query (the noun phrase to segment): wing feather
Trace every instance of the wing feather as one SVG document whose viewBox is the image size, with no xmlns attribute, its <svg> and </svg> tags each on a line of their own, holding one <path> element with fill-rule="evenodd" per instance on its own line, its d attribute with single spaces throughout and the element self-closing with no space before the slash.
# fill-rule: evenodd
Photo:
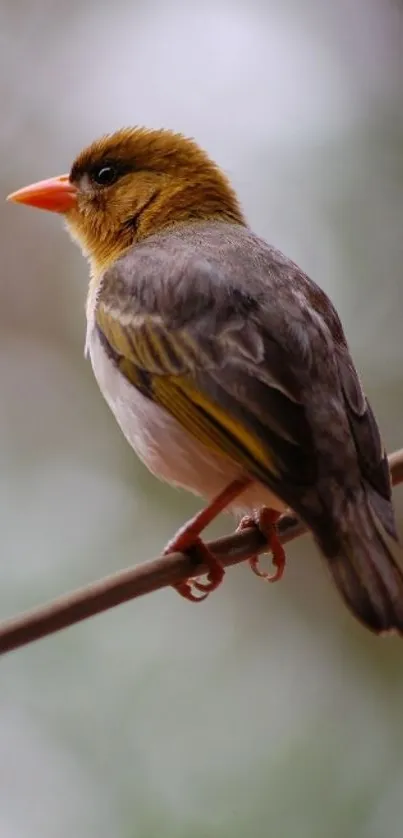
<svg viewBox="0 0 403 838">
<path fill-rule="evenodd" d="M 339 317 L 328 298 L 297 266 L 246 229 L 207 222 L 170 229 L 132 247 L 103 275 L 95 313 L 96 324 L 105 346 L 124 377 L 178 420 L 187 431 L 213 450 L 224 454 L 274 491 L 314 529 L 321 543 L 337 541 L 338 515 L 347 494 L 364 483 L 373 510 L 391 535 L 395 534 L 388 467 L 375 419 L 364 395 L 350 356 Z"/>
<path fill-rule="evenodd" d="M 311 484 L 315 478 L 315 459 L 313 455 L 312 438 L 302 406 L 287 390 L 276 370 L 268 365 L 264 350 L 264 337 L 259 334 L 259 350 L 263 356 L 264 366 L 259 370 L 250 355 L 256 350 L 257 340 L 249 339 L 247 333 L 257 327 L 250 325 L 237 333 L 243 338 L 237 343 L 235 330 L 231 330 L 229 347 L 226 329 L 207 336 L 198 329 L 197 316 L 193 328 L 167 329 L 159 317 L 145 316 L 141 321 L 137 316 L 132 324 L 116 315 L 116 306 L 112 309 L 100 301 L 96 314 L 96 323 L 120 370 L 133 384 L 176 418 L 188 432 L 217 453 L 223 454 L 247 470 L 252 476 L 276 490 L 286 481 L 291 484 Z M 273 344 L 267 340 L 268 353 Z"/>
<path fill-rule="evenodd" d="M 338 366 L 348 419 L 354 441 L 363 482 L 366 488 L 371 507 L 377 518 L 385 528 L 390 536 L 396 540 L 398 538 L 392 504 L 391 505 L 392 490 L 389 467 L 386 453 L 382 443 L 379 429 L 371 407 L 363 391 L 358 375 L 346 353 L 338 351 Z"/>
</svg>

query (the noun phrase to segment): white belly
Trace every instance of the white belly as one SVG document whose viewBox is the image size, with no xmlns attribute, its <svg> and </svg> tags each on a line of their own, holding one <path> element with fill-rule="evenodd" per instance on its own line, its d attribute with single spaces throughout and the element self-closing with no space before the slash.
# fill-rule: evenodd
<svg viewBox="0 0 403 838">
<path fill-rule="evenodd" d="M 94 329 L 89 337 L 87 344 L 93 369 L 97 382 L 125 437 L 149 470 L 161 479 L 185 488 L 210 500 L 233 480 L 243 474 L 240 467 L 225 458 L 215 454 L 188 434 L 171 415 L 140 393 L 116 368 L 103 349 L 97 334 Z M 268 489 L 255 482 L 231 507 L 232 511 L 242 513 L 264 505 L 281 510 L 285 508 L 283 503 L 272 496 Z"/>
</svg>

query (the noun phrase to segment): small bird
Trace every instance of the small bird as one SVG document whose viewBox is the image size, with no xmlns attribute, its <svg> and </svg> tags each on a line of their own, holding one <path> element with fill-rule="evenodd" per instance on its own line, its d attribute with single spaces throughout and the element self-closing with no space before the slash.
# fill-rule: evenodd
<svg viewBox="0 0 403 838">
<path fill-rule="evenodd" d="M 193 140 L 171 131 L 133 127 L 102 137 L 79 154 L 68 174 L 42 181 L 10 194 L 9 200 L 60 213 L 90 263 L 86 347 L 97 382 L 128 441 L 151 471 L 160 478 L 204 497 L 209 504 L 177 534 L 166 548 L 194 552 L 210 569 L 206 582 L 188 580 L 176 588 L 190 600 L 203 598 L 221 582 L 225 571 L 200 538 L 203 529 L 224 509 L 246 516 L 240 526 L 256 524 L 264 533 L 273 552 L 276 580 L 283 574 L 284 555 L 276 533 L 275 520 L 289 507 L 309 526 L 340 592 L 351 612 L 373 632 L 403 631 L 403 582 L 388 466 L 378 427 L 354 366 L 338 314 L 325 293 L 290 260 L 251 231 L 227 177 Z M 250 564 L 260 574 L 256 558 Z"/>
</svg>

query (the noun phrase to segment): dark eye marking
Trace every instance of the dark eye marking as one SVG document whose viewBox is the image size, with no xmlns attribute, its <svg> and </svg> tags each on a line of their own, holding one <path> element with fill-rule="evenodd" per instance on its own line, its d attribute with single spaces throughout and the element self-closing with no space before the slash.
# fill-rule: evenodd
<svg viewBox="0 0 403 838">
<path fill-rule="evenodd" d="M 114 184 L 121 177 L 131 171 L 135 171 L 135 167 L 131 162 L 130 164 L 123 161 L 116 160 L 104 159 L 96 162 L 78 165 L 74 165 L 70 174 L 70 179 L 72 182 L 80 180 L 84 175 L 88 176 L 91 182 L 101 187 L 106 187 Z"/>
<path fill-rule="evenodd" d="M 103 186 L 107 186 L 111 185 L 116 182 L 120 175 L 120 173 L 117 168 L 117 167 L 112 164 L 101 164 L 93 169 L 90 173 L 91 180 L 98 185 Z"/>
<path fill-rule="evenodd" d="M 104 160 L 96 163 L 89 167 L 88 173 L 92 182 L 100 186 L 109 186 L 115 183 L 121 177 L 129 172 L 134 170 L 134 165 L 123 162 L 124 161 Z"/>
</svg>

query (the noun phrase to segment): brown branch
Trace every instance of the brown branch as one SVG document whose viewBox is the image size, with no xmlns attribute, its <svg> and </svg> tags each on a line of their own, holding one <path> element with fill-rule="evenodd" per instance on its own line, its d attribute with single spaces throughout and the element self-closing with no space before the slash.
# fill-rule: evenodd
<svg viewBox="0 0 403 838">
<path fill-rule="evenodd" d="M 187 556 L 180 553 L 170 554 L 117 573 L 57 599 L 48 604 L 6 621 L 0 624 L 0 655 L 72 625 L 122 603 L 159 589 L 182 581 L 195 574 L 195 563 Z M 263 552 L 265 545 L 264 539 L 257 530 L 250 529 L 208 543 L 210 550 L 219 557 L 223 565 L 227 567 L 241 562 L 257 553 Z M 286 543 L 305 533 L 306 529 L 293 514 L 282 515 L 278 525 L 281 542 Z M 403 482 L 403 449 L 390 455 L 389 464 L 394 485 Z M 197 565 L 197 572 L 202 574 L 205 569 L 202 565 Z"/>
</svg>

